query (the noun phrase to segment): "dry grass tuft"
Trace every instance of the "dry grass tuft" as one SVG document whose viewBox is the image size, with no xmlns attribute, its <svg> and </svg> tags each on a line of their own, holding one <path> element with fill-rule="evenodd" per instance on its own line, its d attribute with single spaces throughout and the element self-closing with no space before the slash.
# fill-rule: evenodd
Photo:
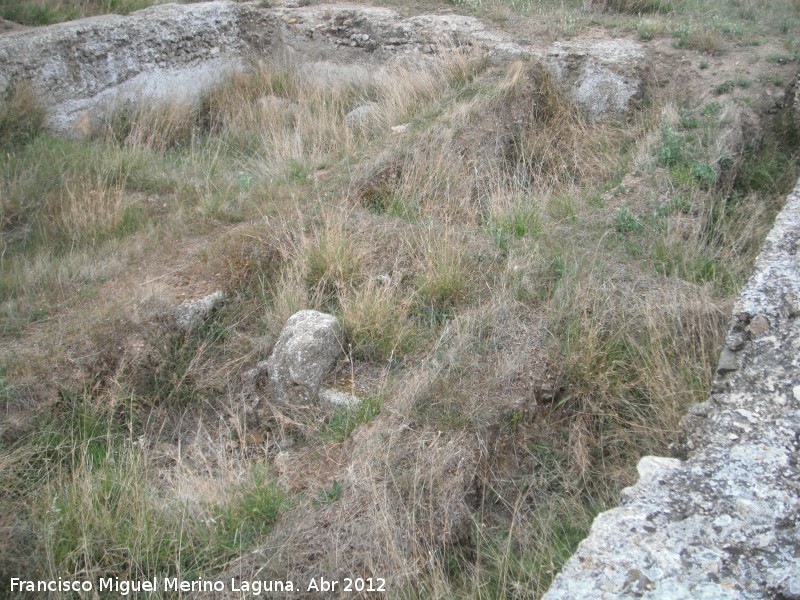
<svg viewBox="0 0 800 600">
<path fill-rule="evenodd" d="M 12 88 L 0 106 L 0 150 L 7 151 L 16 147 L 21 146 L 36 137 L 44 125 L 45 111 L 32 87 L 24 83 L 20 83 Z"/>
<path fill-rule="evenodd" d="M 678 4 L 675 0 L 604 0 L 605 9 L 620 13 L 630 13 L 634 14 L 651 13 L 668 13 L 674 10 Z"/>
</svg>

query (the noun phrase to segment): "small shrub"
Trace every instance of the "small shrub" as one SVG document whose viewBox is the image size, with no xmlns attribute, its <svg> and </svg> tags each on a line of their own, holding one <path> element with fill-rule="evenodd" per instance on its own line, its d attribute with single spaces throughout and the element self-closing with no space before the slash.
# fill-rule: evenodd
<svg viewBox="0 0 800 600">
<path fill-rule="evenodd" d="M 699 185 L 701 189 L 708 190 L 712 188 L 716 181 L 716 173 L 713 167 L 707 163 L 695 161 L 691 166 L 691 174 L 694 179 Z"/>
<path fill-rule="evenodd" d="M 640 219 L 626 207 L 621 207 L 617 209 L 614 224 L 614 228 L 618 236 L 623 237 L 632 233 L 638 234 L 644 232 L 644 226 Z"/>
<path fill-rule="evenodd" d="M 779 64 L 785 64 L 792 61 L 793 57 L 788 55 L 775 53 L 770 53 L 766 58 L 767 61 L 772 62 Z"/>
<path fill-rule="evenodd" d="M 213 564 L 225 559 L 240 555 L 242 551 L 253 547 L 263 535 L 267 533 L 277 518 L 279 513 L 287 505 L 287 497 L 274 480 L 269 477 L 265 469 L 256 465 L 250 474 L 233 492 L 227 502 L 214 509 L 216 525 L 216 530 L 212 531 L 212 539 L 213 561 L 207 561 Z"/>
<path fill-rule="evenodd" d="M 615 12 L 622 13 L 640 14 L 647 13 L 665 13 L 671 11 L 675 0 L 606 0 L 605 5 L 607 9 Z"/>
<path fill-rule="evenodd" d="M 691 31 L 688 25 L 683 24 L 679 26 L 679 27 L 672 31 L 672 35 L 675 39 L 673 42 L 673 46 L 677 48 L 683 48 L 689 45 L 689 38 Z"/>
<path fill-rule="evenodd" d="M 43 129 L 45 117 L 45 110 L 39 102 L 36 93 L 30 85 L 21 83 L 9 89 L 0 107 L 0 151 L 6 152 L 26 144 L 33 140 Z"/>
<path fill-rule="evenodd" d="M 719 102 L 713 101 L 706 104 L 701 108 L 701 115 L 707 118 L 713 117 L 718 115 L 722 110 L 722 106 Z"/>
<path fill-rule="evenodd" d="M 367 286 L 363 286 L 347 291 L 341 300 L 341 309 L 344 326 L 348 339 L 352 345 L 352 354 L 355 359 L 381 362 L 392 359 L 400 359 L 410 352 L 414 346 L 415 330 L 408 316 L 409 302 L 395 285 L 379 283 L 373 280 Z"/>
<path fill-rule="evenodd" d="M 690 214 L 692 210 L 692 203 L 684 198 L 678 197 L 679 198 L 674 198 L 660 205 L 656 211 L 656 215 L 660 217 L 668 216 L 679 213 L 682 214 Z"/>
<path fill-rule="evenodd" d="M 306 240 L 302 252 L 303 279 L 309 296 L 315 299 L 316 303 L 329 310 L 337 311 L 340 306 L 341 296 L 360 278 L 363 256 L 352 238 L 342 227 L 341 223 L 330 223 L 317 237 Z"/>
<path fill-rule="evenodd" d="M 661 129 L 661 141 L 660 145 L 656 146 L 655 151 L 659 165 L 669 167 L 681 164 L 686 161 L 684 142 L 680 135 L 679 135 L 665 123 Z"/>
<path fill-rule="evenodd" d="M 467 302 L 474 292 L 472 275 L 470 266 L 458 247 L 440 246 L 426 257 L 426 262 L 423 272 L 417 277 L 417 301 L 419 305 L 420 315 L 424 321 L 432 325 L 436 325 L 453 316 L 457 307 Z"/>
<path fill-rule="evenodd" d="M 342 491 L 342 486 L 338 480 L 334 480 L 330 486 L 331 487 L 320 489 L 318 496 L 313 502 L 314 505 L 319 506 L 331 503 L 337 501 L 341 497 Z"/>
<path fill-rule="evenodd" d="M 715 54 L 723 51 L 723 45 L 719 36 L 715 30 L 706 28 L 700 28 L 698 29 L 693 29 L 688 35 L 685 46 L 708 54 Z"/>
<path fill-rule="evenodd" d="M 654 36 L 654 29 L 646 24 L 640 24 L 637 30 L 639 40 L 644 41 L 651 41 Z"/>
<path fill-rule="evenodd" d="M 529 210 L 516 209 L 507 214 L 501 214 L 494 218 L 490 223 L 492 236 L 501 252 L 504 256 L 508 254 L 510 240 L 514 238 L 522 238 L 530 236 L 536 236 L 541 230 L 541 222 L 537 211 L 533 209 Z"/>
<path fill-rule="evenodd" d="M 714 92 L 718 95 L 727 94 L 732 92 L 737 88 L 746 89 L 752 86 L 752 81 L 745 78 L 738 78 L 734 80 L 727 80 L 716 87 Z"/>
</svg>

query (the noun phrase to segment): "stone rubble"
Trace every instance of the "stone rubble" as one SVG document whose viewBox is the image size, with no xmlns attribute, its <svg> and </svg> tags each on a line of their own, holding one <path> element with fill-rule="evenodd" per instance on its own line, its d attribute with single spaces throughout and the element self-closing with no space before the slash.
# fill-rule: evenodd
<svg viewBox="0 0 800 600">
<path fill-rule="evenodd" d="M 220 289 L 211 294 L 197 300 L 184 302 L 176 307 L 174 311 L 174 317 L 176 326 L 183 331 L 188 331 L 204 320 L 210 315 L 211 311 L 223 302 L 224 298 L 224 294 Z"/>
</svg>

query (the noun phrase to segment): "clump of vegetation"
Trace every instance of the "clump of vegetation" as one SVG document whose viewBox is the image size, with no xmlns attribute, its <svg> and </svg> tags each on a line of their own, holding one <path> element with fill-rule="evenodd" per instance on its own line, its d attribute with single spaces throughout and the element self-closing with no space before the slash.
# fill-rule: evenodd
<svg viewBox="0 0 800 600">
<path fill-rule="evenodd" d="M 9 88 L 5 97 L 0 105 L 0 150 L 7 152 L 24 145 L 34 139 L 41 131 L 44 124 L 45 112 L 31 86 L 23 83 Z"/>
<path fill-rule="evenodd" d="M 188 504 L 179 491 L 186 484 L 176 481 L 174 491 L 159 490 L 150 479 L 153 473 L 144 437 L 131 438 L 130 432 L 114 423 L 87 399 L 78 395 L 70 397 L 70 412 L 45 419 L 34 432 L 10 448 L 0 465 L 0 477 L 8 490 L 14 490 L 14 501 L 25 504 L 26 535 L 13 550 L 42 558 L 39 562 L 27 563 L 27 568 L 38 568 L 44 578 L 69 577 L 92 580 L 112 574 L 121 579 L 138 580 L 166 576 L 201 577 L 218 569 L 267 534 L 280 512 L 288 506 L 288 495 L 278 487 L 262 465 L 228 462 L 237 470 L 216 483 L 220 497 L 209 494 Z M 10 581 L 12 563 L 3 565 L 4 586 Z M 179 477 L 191 477 L 191 473 L 174 473 Z"/>
<path fill-rule="evenodd" d="M 605 5 L 607 9 L 622 13 L 631 13 L 635 14 L 650 13 L 667 13 L 675 9 L 677 3 L 673 0 L 606 0 Z"/>
<path fill-rule="evenodd" d="M 18 2 L 14 0 L 0 0 L 0 17 L 7 20 L 28 25 L 44 25 L 91 16 L 113 13 L 118 14 L 125 14 L 157 4 L 165 3 L 162 0 L 98 0 L 91 2 L 84 2 L 80 0 L 59 0 L 55 2 L 48 0 L 32 0 L 25 2 Z"/>
</svg>

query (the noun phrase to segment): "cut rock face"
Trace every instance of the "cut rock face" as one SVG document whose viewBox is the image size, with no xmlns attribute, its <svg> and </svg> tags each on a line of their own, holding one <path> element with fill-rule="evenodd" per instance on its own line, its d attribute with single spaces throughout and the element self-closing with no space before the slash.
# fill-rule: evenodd
<svg viewBox="0 0 800 600">
<path fill-rule="evenodd" d="M 762 248 L 754 269 L 735 306 L 725 348 L 708 401 L 691 406 L 682 422 L 681 440 L 673 449 L 683 459 L 646 457 L 640 462 L 638 483 L 622 491 L 620 506 L 597 516 L 587 537 L 544 595 L 545 600 L 588 598 L 709 599 L 800 598 L 800 558 L 797 551 L 800 528 L 800 498 L 797 493 L 800 470 L 797 459 L 800 424 L 800 394 L 798 382 L 800 347 L 800 266 L 796 250 L 800 241 L 800 182 L 786 202 Z"/>
<path fill-rule="evenodd" d="M 342 328 L 337 318 L 332 315 L 312 310 L 302 310 L 288 319 L 267 362 L 267 369 L 276 400 L 280 405 L 317 403 L 320 388 L 323 381 L 333 368 L 342 351 Z"/>
<path fill-rule="evenodd" d="M 548 53 L 546 63 L 557 81 L 567 89 L 571 99 L 585 111 L 589 118 L 596 120 L 606 116 L 624 114 L 631 103 L 642 97 L 646 65 L 641 44 L 628 40 L 556 42 Z"/>
<path fill-rule="evenodd" d="M 24 82 L 32 86 L 46 105 L 48 128 L 61 135 L 79 137 L 90 135 L 116 107 L 152 100 L 193 102 L 234 72 L 246 70 L 263 61 L 292 60 L 305 75 L 331 83 L 369 83 L 397 61 L 413 66 L 430 62 L 433 55 L 476 50 L 496 64 L 527 56 L 548 66 L 573 99 L 593 118 L 624 114 L 641 94 L 646 63 L 641 45 L 630 40 L 576 41 L 555 44 L 550 49 L 513 43 L 506 33 L 491 30 L 476 18 L 457 15 L 427 15 L 405 18 L 393 10 L 373 7 L 331 6 L 265 9 L 260 3 L 216 1 L 185 5 L 163 4 L 125 16 L 103 16 L 7 34 L 0 37 L 0 95 Z M 348 122 L 362 123 L 363 113 L 350 114 Z"/>
<path fill-rule="evenodd" d="M 190 5 L 165 4 L 124 16 L 101 16 L 8 34 L 0 38 L 0 91 L 5 91 L 22 81 L 31 83 L 48 107 L 48 126 L 59 134 L 79 136 L 88 133 L 116 102 L 134 101 L 144 97 L 152 99 L 194 101 L 205 91 L 233 72 L 246 67 L 250 55 L 257 53 L 261 56 L 271 53 L 273 43 L 278 37 L 274 20 L 267 20 L 259 13 L 230 2 L 208 2 Z"/>
</svg>

